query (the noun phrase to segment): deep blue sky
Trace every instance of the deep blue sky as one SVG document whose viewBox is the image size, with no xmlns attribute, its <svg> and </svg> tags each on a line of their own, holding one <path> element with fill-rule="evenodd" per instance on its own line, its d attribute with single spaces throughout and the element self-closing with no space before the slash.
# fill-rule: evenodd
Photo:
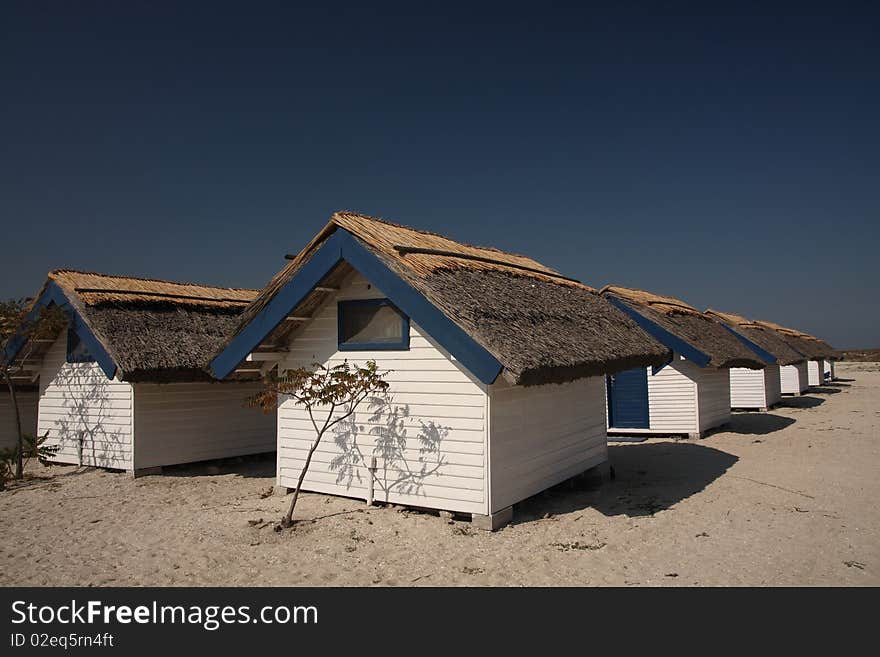
<svg viewBox="0 0 880 657">
<path fill-rule="evenodd" d="M 74 2 L 28 0 L 0 4 L 0 212 L 4 233 L 0 270 L 0 298 L 33 294 L 50 268 L 66 267 L 258 288 L 323 225 L 335 209 L 354 209 L 472 242 L 524 253 L 597 287 L 612 282 L 673 294 L 691 303 L 778 321 L 821 335 L 839 347 L 880 346 L 880 36 L 880 19 L 870 3 L 826 3 L 823 9 L 738 3 L 706 13 L 707 4 L 613 2 L 585 9 L 543 3 L 489 5 L 436 3 L 344 7 L 338 2 L 300 9 L 287 2 L 246 3 Z"/>
</svg>

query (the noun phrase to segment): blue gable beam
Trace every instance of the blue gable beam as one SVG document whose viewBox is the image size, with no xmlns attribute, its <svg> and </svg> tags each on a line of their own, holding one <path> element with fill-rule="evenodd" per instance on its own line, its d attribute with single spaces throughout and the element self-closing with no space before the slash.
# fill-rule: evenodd
<svg viewBox="0 0 880 657">
<path fill-rule="evenodd" d="M 108 379 L 114 379 L 117 370 L 117 366 L 102 344 L 94 335 L 78 312 L 69 302 L 62 289 L 53 281 L 49 281 L 46 288 L 37 300 L 25 320 L 25 325 L 38 320 L 41 310 L 53 306 L 59 307 L 68 319 L 69 329 L 74 331 L 94 358 Z M 26 335 L 19 335 L 8 344 L 5 354 L 7 362 L 11 362 L 25 345 L 28 339 Z"/>
<path fill-rule="evenodd" d="M 668 365 L 672 363 L 674 355 L 671 351 L 668 357 L 661 365 L 657 366 L 652 366 L 652 375 L 656 375 L 664 368 Z"/>
<path fill-rule="evenodd" d="M 291 310 L 300 304 L 313 289 L 342 259 L 341 231 L 336 231 L 291 280 L 281 288 L 269 302 L 219 354 L 211 361 L 210 368 L 212 373 L 217 379 L 222 379 L 229 375 L 246 356 L 254 351 L 259 344 L 280 324 Z"/>
<path fill-rule="evenodd" d="M 701 368 L 708 365 L 711 359 L 708 355 L 697 349 L 641 314 L 618 299 L 612 296 L 606 296 L 608 300 L 632 319 L 646 332 L 671 350 L 680 354 Z"/>
<path fill-rule="evenodd" d="M 728 325 L 722 322 L 721 325 L 731 333 L 747 347 L 759 356 L 763 360 L 767 363 L 772 365 L 777 363 L 777 358 L 765 350 Z"/>
<path fill-rule="evenodd" d="M 338 229 L 287 284 L 275 296 L 266 306 L 230 343 L 211 363 L 211 371 L 218 380 L 224 378 L 275 329 L 288 313 L 300 303 L 340 261 L 345 261 L 358 271 L 385 294 L 398 308 L 424 329 L 483 383 L 490 384 L 496 379 L 502 368 L 498 360 L 476 342 L 464 331 L 422 295 L 388 268 L 384 263 L 344 229 Z"/>
</svg>

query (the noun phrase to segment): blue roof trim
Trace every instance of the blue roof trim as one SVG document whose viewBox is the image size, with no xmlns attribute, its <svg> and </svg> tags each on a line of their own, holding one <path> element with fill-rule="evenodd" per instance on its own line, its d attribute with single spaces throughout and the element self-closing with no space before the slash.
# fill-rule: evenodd
<svg viewBox="0 0 880 657">
<path fill-rule="evenodd" d="M 290 281 L 283 287 L 257 316 L 212 361 L 210 368 L 216 378 L 223 379 L 274 330 L 287 314 L 301 302 L 340 261 L 345 261 L 358 271 L 385 294 L 390 301 L 420 326 L 476 377 L 487 385 L 495 381 L 502 369 L 501 363 L 440 310 L 391 270 L 348 231 L 339 228 Z"/>
<path fill-rule="evenodd" d="M 668 365 L 672 363 L 674 358 L 674 353 L 670 352 L 666 360 L 661 365 L 657 366 L 652 366 L 652 376 L 657 374 Z"/>
<path fill-rule="evenodd" d="M 616 297 L 610 295 L 605 297 L 616 307 L 625 313 L 638 324 L 641 328 L 668 348 L 675 352 L 680 354 L 699 367 L 706 367 L 711 360 L 709 356 L 641 314 Z"/>
<path fill-rule="evenodd" d="M 69 322 L 69 330 L 73 330 L 86 347 L 107 377 L 112 380 L 115 376 L 117 370 L 117 366 L 106 350 L 101 341 L 97 339 L 76 309 L 72 306 L 63 290 L 53 281 L 49 281 L 45 289 L 38 298 L 25 319 L 25 324 L 37 320 L 42 309 L 57 306 L 64 312 Z M 27 342 L 27 335 L 19 335 L 8 344 L 4 355 L 8 362 L 14 359 Z"/>
<path fill-rule="evenodd" d="M 222 379 L 229 375 L 246 356 L 254 351 L 259 344 L 280 324 L 291 310 L 301 303 L 312 290 L 342 259 L 342 248 L 341 231 L 336 231 L 289 282 L 281 288 L 267 304 L 221 352 L 213 359 L 210 365 L 211 372 L 217 379 Z"/>
<path fill-rule="evenodd" d="M 763 360 L 768 364 L 772 365 L 777 363 L 777 358 L 744 336 L 734 329 L 723 322 L 720 322 L 722 326 L 726 329 Z"/>
</svg>

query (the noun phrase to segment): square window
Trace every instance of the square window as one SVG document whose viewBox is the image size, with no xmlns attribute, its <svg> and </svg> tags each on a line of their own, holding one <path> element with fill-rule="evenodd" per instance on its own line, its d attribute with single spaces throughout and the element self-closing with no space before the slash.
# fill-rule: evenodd
<svg viewBox="0 0 880 657">
<path fill-rule="evenodd" d="M 341 301 L 338 305 L 338 346 L 341 351 L 374 350 L 409 350 L 409 319 L 387 299 Z"/>
</svg>

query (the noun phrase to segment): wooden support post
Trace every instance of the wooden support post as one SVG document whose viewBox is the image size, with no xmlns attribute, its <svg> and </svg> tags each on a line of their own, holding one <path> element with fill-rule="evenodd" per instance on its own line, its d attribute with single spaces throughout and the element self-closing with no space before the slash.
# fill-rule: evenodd
<svg viewBox="0 0 880 657">
<path fill-rule="evenodd" d="M 510 523 L 513 517 L 513 507 L 509 506 L 497 512 L 488 515 L 472 514 L 472 524 L 476 527 L 488 531 L 495 531 Z"/>
<path fill-rule="evenodd" d="M 368 468 L 369 476 L 367 503 L 368 507 L 374 505 L 374 498 L 375 482 L 377 466 L 377 460 L 375 456 L 372 456 L 370 460 L 370 464 Z"/>
</svg>

